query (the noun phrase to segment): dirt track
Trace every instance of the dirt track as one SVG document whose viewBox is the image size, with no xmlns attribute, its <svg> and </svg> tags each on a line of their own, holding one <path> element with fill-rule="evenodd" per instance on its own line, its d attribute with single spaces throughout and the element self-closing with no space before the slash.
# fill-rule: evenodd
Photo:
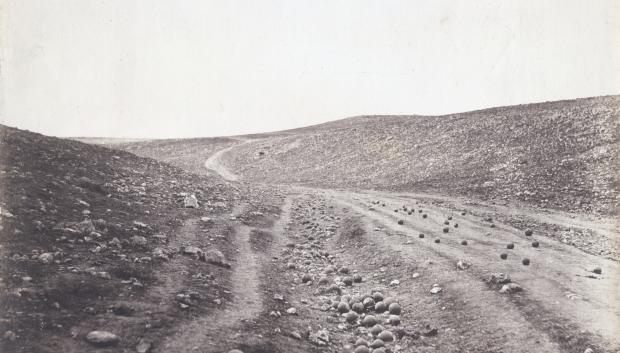
<svg viewBox="0 0 620 353">
<path fill-rule="evenodd" d="M 364 240 L 354 246 L 337 247 L 331 240 L 321 245 L 336 256 L 331 260 L 346 262 L 371 282 L 398 297 L 405 311 L 403 319 L 405 327 L 418 327 L 423 322 L 431 322 L 440 329 L 437 337 L 426 339 L 426 344 L 398 342 L 394 348 L 406 353 L 430 345 L 434 351 L 583 352 L 590 347 L 594 352 L 614 351 L 620 348 L 617 334 L 620 330 L 620 299 L 616 294 L 619 288 L 618 262 L 590 254 L 546 236 L 535 227 L 533 237 L 526 237 L 523 231 L 501 221 L 517 214 L 534 224 L 544 223 L 549 225 L 591 229 L 596 235 L 613 239 L 616 229 L 614 219 L 593 221 L 586 215 L 573 215 L 550 211 L 544 213 L 495 205 L 471 204 L 465 200 L 442 196 L 341 191 L 284 186 L 277 186 L 296 200 L 296 205 L 309 204 L 321 211 L 320 216 L 301 207 L 293 208 L 290 218 L 298 222 L 316 223 L 319 228 L 331 226 L 324 219 L 357 218 L 365 231 Z M 505 273 L 524 289 L 521 293 L 501 294 L 486 283 L 492 273 Z M 205 165 L 231 181 L 239 179 L 218 160 L 235 146 L 217 152 Z M 401 283 L 393 287 L 387 286 L 381 272 L 387 272 Z M 313 294 L 302 290 L 293 295 L 292 300 L 308 301 Z M 439 284 L 444 290 L 438 294 L 429 294 L 432 284 Z M 345 338 L 337 336 L 344 341 L 329 343 L 336 351 L 346 342 Z M 461 271 L 455 267 L 460 259 L 471 266 Z M 301 242 L 297 235 L 283 230 L 287 239 Z M 321 320 L 321 314 L 307 313 L 306 320 Z M 403 211 L 403 205 L 416 212 L 410 215 Z M 240 258 L 247 256 L 248 248 L 242 248 Z M 528 267 L 520 262 L 525 258 L 532 260 Z M 600 275 L 591 272 L 597 266 L 603 271 Z M 289 346 L 288 351 L 299 350 L 290 341 Z M 312 261 L 305 266 L 314 270 L 316 266 Z M 540 248 L 531 247 L 534 240 L 539 242 Z M 502 252 L 509 256 L 506 260 L 499 259 Z M 419 278 L 412 278 L 412 270 L 420 274 Z M 514 243 L 514 249 L 505 249 L 508 243 Z M 257 312 L 255 307 L 249 306 L 249 313 Z M 262 283 L 269 288 L 277 283 Z M 447 234 L 442 231 L 443 227 L 449 227 Z M 443 225 L 450 215 L 449 225 Z M 468 245 L 460 245 L 464 239 Z M 381 276 L 373 278 L 377 271 Z"/>
</svg>

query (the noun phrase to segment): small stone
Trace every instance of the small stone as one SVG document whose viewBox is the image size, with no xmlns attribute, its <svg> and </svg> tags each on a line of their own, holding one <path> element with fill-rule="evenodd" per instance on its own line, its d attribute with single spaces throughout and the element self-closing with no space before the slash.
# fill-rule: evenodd
<svg viewBox="0 0 620 353">
<path fill-rule="evenodd" d="M 461 243 L 461 245 L 465 245 L 464 246 L 468 245 L 468 244 L 467 240 L 462 240 Z"/>
<path fill-rule="evenodd" d="M 457 269 L 461 270 L 465 270 L 469 268 L 471 265 L 472 264 L 462 260 L 459 260 L 456 265 Z"/>
<path fill-rule="evenodd" d="M 449 231 L 449 227 L 444 227 L 443 230 L 444 233 L 448 233 Z"/>
<path fill-rule="evenodd" d="M 38 258 L 41 262 L 45 264 L 49 264 L 53 262 L 54 258 L 53 254 L 51 253 L 44 253 L 40 255 L 39 254 Z"/>
<path fill-rule="evenodd" d="M 121 340 L 118 336 L 110 332 L 106 331 L 92 331 L 86 335 L 86 339 L 88 342 L 96 346 L 108 346 L 117 344 Z"/>
<path fill-rule="evenodd" d="M 136 351 L 139 353 L 146 353 L 151 349 L 152 345 L 150 342 L 144 339 L 141 339 L 136 347 Z"/>
<path fill-rule="evenodd" d="M 356 283 L 361 283 L 362 281 L 362 276 L 359 274 L 355 274 L 353 277 L 353 281 Z"/>
<path fill-rule="evenodd" d="M 440 286 L 433 286 L 431 290 L 430 291 L 431 294 L 437 294 L 443 290 Z"/>
<path fill-rule="evenodd" d="M 14 341 L 17 339 L 17 335 L 12 331 L 8 330 L 3 335 L 3 339 L 10 341 Z"/>
<path fill-rule="evenodd" d="M 292 315 L 297 315 L 297 309 L 293 307 L 290 308 L 286 310 L 287 314 Z"/>
<path fill-rule="evenodd" d="M 601 275 L 599 274 L 602 274 L 602 269 L 599 267 L 595 267 L 592 271 L 593 273 Z"/>
<path fill-rule="evenodd" d="M 534 240 L 532 243 L 532 247 L 535 248 L 539 247 L 540 245 L 541 244 L 537 242 L 539 241 Z"/>
<path fill-rule="evenodd" d="M 505 283 L 499 291 L 499 293 L 506 294 L 514 293 L 519 292 L 523 290 L 522 287 L 515 283 L 507 283 L 506 285 Z"/>
<path fill-rule="evenodd" d="M 199 206 L 198 201 L 195 195 L 191 194 L 193 195 L 189 195 L 184 198 L 184 207 L 189 208 L 198 208 Z"/>
<path fill-rule="evenodd" d="M 514 249 L 515 246 L 514 243 L 509 243 L 506 248 L 509 249 Z"/>
<path fill-rule="evenodd" d="M 400 281 L 396 279 L 394 280 L 392 280 L 389 285 L 392 286 L 396 286 L 400 284 Z"/>
</svg>

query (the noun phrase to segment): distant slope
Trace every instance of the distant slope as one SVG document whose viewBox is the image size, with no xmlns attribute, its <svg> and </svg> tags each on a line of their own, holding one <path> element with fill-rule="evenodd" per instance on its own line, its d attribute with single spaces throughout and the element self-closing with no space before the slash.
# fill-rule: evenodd
<svg viewBox="0 0 620 353">
<path fill-rule="evenodd" d="M 292 183 L 317 186 L 373 188 L 393 190 L 428 191 L 446 194 L 468 195 L 486 199 L 519 200 L 539 206 L 560 209 L 614 213 L 618 205 L 618 179 L 616 174 L 618 159 L 618 129 L 620 110 L 620 96 L 601 97 L 496 108 L 464 113 L 433 117 L 423 116 L 363 116 L 264 136 L 263 140 L 233 148 L 224 158 L 224 163 L 245 180 L 270 183 Z"/>
</svg>

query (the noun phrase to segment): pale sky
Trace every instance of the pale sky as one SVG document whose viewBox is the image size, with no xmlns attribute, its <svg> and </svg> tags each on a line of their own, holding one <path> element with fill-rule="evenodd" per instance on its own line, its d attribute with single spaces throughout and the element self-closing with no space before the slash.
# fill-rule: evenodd
<svg viewBox="0 0 620 353">
<path fill-rule="evenodd" d="M 444 114 L 497 106 L 620 93 L 620 1 L 591 1 L 543 0 L 488 1 L 284 0 L 280 1 L 80 0 L 1 0 L 1 80 L 0 123 L 56 136 L 179 137 L 229 135 L 287 129 L 358 115 L 375 114 Z"/>
</svg>

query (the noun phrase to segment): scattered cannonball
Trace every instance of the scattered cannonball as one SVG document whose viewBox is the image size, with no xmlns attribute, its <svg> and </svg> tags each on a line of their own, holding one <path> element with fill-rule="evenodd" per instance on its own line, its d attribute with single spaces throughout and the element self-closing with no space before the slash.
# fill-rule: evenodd
<svg viewBox="0 0 620 353">
<path fill-rule="evenodd" d="M 383 300 L 384 298 L 383 294 L 381 292 L 377 291 L 371 294 L 372 297 L 375 302 L 379 302 Z"/>
<path fill-rule="evenodd" d="M 511 243 L 507 244 L 507 249 L 514 249 L 515 246 L 514 243 Z"/>
<path fill-rule="evenodd" d="M 371 298 L 365 298 L 362 302 L 365 308 L 373 308 L 375 305 L 375 301 Z"/>
<path fill-rule="evenodd" d="M 354 351 L 354 353 L 370 353 L 370 349 L 368 347 L 364 346 L 358 346 Z"/>
<path fill-rule="evenodd" d="M 389 324 L 393 325 L 394 326 L 400 325 L 401 322 L 400 317 L 401 316 L 395 315 L 390 315 L 388 319 Z"/>
<path fill-rule="evenodd" d="M 528 258 L 524 258 L 522 261 L 522 264 L 526 266 L 528 266 L 530 264 L 530 260 Z"/>
<path fill-rule="evenodd" d="M 445 222 L 444 220 L 444 225 L 449 225 L 450 223 L 450 222 L 446 220 Z"/>
<path fill-rule="evenodd" d="M 343 278 L 343 283 L 347 286 L 352 286 L 353 284 L 353 278 L 350 276 L 348 276 Z"/>
<path fill-rule="evenodd" d="M 312 280 L 312 279 L 311 275 L 306 273 L 302 277 L 302 282 L 305 283 L 306 283 Z"/>
<path fill-rule="evenodd" d="M 286 266 L 287 268 L 288 269 L 295 269 L 296 267 L 297 266 L 293 263 L 289 262 L 289 264 L 288 262 Z"/>
<path fill-rule="evenodd" d="M 440 243 L 440 239 L 438 238 L 437 238 L 433 241 L 436 243 Z"/>
<path fill-rule="evenodd" d="M 380 332 L 378 336 L 378 338 L 385 342 L 390 342 L 394 341 L 394 336 L 391 331 L 385 330 L 381 332 Z"/>
<path fill-rule="evenodd" d="M 389 305 L 388 309 L 390 314 L 397 315 L 399 315 L 401 312 L 401 306 L 397 303 L 393 303 Z"/>
<path fill-rule="evenodd" d="M 595 267 L 592 271 L 593 273 L 601 275 L 599 274 L 602 274 L 602 269 L 599 267 Z"/>
<path fill-rule="evenodd" d="M 467 240 L 462 240 L 461 243 L 461 245 L 465 245 L 464 246 L 468 245 L 468 244 Z"/>
<path fill-rule="evenodd" d="M 537 248 L 539 247 L 539 242 L 537 241 L 533 241 L 532 243 L 532 247 Z"/>
<path fill-rule="evenodd" d="M 345 302 L 339 302 L 337 308 L 338 312 L 342 313 L 346 313 L 350 311 L 350 309 L 349 305 Z"/>
<path fill-rule="evenodd" d="M 422 233 L 420 233 L 419 236 L 419 238 L 423 238 L 426 236 Z"/>
<path fill-rule="evenodd" d="M 449 232 L 449 228 L 448 227 L 444 227 L 443 230 L 444 233 L 448 233 Z"/>
<path fill-rule="evenodd" d="M 491 225 L 490 223 L 490 228 L 495 228 L 496 226 L 496 225 L 492 223 Z"/>
<path fill-rule="evenodd" d="M 362 281 L 362 276 L 359 274 L 355 274 L 353 277 L 353 281 L 356 283 L 361 283 Z"/>
<path fill-rule="evenodd" d="M 460 213 L 462 214 L 460 215 L 465 216 L 466 214 L 466 212 L 464 211 Z"/>
<path fill-rule="evenodd" d="M 377 325 L 377 319 L 372 315 L 366 315 L 362 321 L 362 324 L 367 327 L 370 327 L 375 325 L 376 323 Z"/>
<path fill-rule="evenodd" d="M 359 315 L 355 312 L 353 311 L 349 311 L 345 316 L 345 318 L 348 323 L 352 323 L 356 321 L 358 319 Z"/>
<path fill-rule="evenodd" d="M 385 312 L 388 308 L 388 306 L 382 301 L 376 303 L 374 308 L 375 312 L 380 313 L 381 313 Z"/>
<path fill-rule="evenodd" d="M 448 216 L 447 218 L 448 220 L 452 220 L 452 216 Z"/>
<path fill-rule="evenodd" d="M 405 224 L 404 223 L 404 221 L 402 220 L 398 220 L 398 224 L 401 225 Z"/>
<path fill-rule="evenodd" d="M 369 331 L 373 336 L 377 336 L 379 334 L 386 329 L 382 326 L 383 325 L 377 324 L 372 327 L 371 327 Z"/>
<path fill-rule="evenodd" d="M 413 211 L 409 211 L 408 214 L 408 215 L 412 215 Z"/>
<path fill-rule="evenodd" d="M 385 346 L 385 344 L 383 340 L 376 338 L 370 345 L 370 347 L 376 349 L 376 348 L 380 348 Z"/>
<path fill-rule="evenodd" d="M 399 209 L 394 209 L 394 213 L 395 211 L 397 214 L 398 210 Z"/>
<path fill-rule="evenodd" d="M 341 302 L 348 302 L 352 299 L 351 295 L 347 294 L 345 294 L 341 296 L 340 299 Z"/>
<path fill-rule="evenodd" d="M 351 309 L 355 312 L 359 314 L 363 313 L 364 309 L 364 305 L 360 302 L 355 302 L 351 307 Z"/>
<path fill-rule="evenodd" d="M 423 214 L 422 217 L 423 218 L 427 218 L 427 214 Z"/>
<path fill-rule="evenodd" d="M 508 255 L 506 253 L 502 253 L 501 255 L 500 253 L 500 258 L 504 260 L 507 259 Z"/>
<path fill-rule="evenodd" d="M 533 234 L 533 230 L 529 229 L 526 229 L 525 231 L 525 235 L 528 236 L 532 236 Z"/>
<path fill-rule="evenodd" d="M 318 282 L 319 284 L 324 285 L 329 283 L 329 278 L 325 276 L 324 276 L 320 277 L 320 278 Z"/>
<path fill-rule="evenodd" d="M 455 223 L 454 226 L 454 228 L 458 228 L 459 224 L 458 226 L 458 223 Z"/>
<path fill-rule="evenodd" d="M 387 205 L 384 203 L 383 202 L 382 207 L 385 207 Z"/>
<path fill-rule="evenodd" d="M 349 274 L 350 271 L 348 267 L 341 267 L 339 270 L 340 273 L 343 274 Z"/>
<path fill-rule="evenodd" d="M 367 346 L 369 345 L 368 341 L 363 338 L 358 338 L 355 342 L 355 346 Z"/>
</svg>

